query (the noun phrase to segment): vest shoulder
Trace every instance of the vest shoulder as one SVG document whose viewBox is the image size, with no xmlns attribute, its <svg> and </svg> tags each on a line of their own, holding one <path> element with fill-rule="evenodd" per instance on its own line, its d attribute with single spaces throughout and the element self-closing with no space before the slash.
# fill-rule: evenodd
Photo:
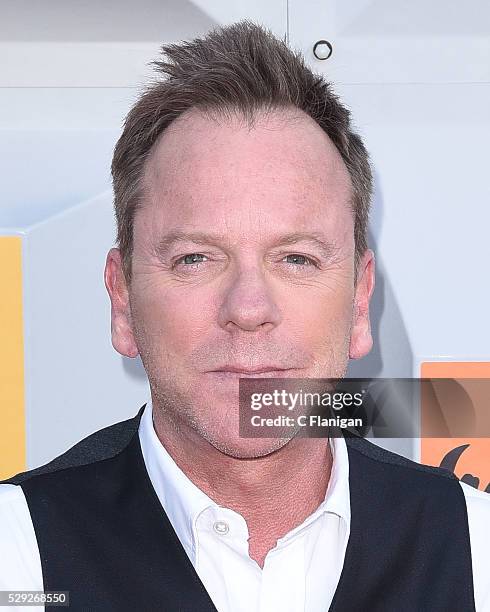
<svg viewBox="0 0 490 612">
<path fill-rule="evenodd" d="M 416 478 L 425 476 L 438 478 L 444 481 L 450 480 L 459 482 L 455 474 L 446 468 L 432 466 L 416 462 L 394 452 L 384 449 L 364 438 L 353 436 L 345 438 L 348 449 L 360 456 L 371 460 L 386 468 L 404 468 Z"/>
<path fill-rule="evenodd" d="M 50 474 L 71 468 L 92 464 L 113 457 L 121 452 L 127 445 L 133 436 L 137 432 L 142 413 L 146 405 L 145 403 L 134 417 L 113 424 L 97 431 L 82 439 L 66 451 L 49 462 L 39 467 L 19 473 L 7 479 L 0 482 L 0 484 L 11 484 L 18 485 L 35 477 L 46 474 Z"/>
</svg>

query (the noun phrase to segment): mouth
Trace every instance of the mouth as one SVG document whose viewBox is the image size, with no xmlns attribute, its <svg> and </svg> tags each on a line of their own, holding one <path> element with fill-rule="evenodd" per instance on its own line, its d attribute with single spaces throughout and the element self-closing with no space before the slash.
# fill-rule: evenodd
<svg viewBox="0 0 490 612">
<path fill-rule="evenodd" d="M 221 377 L 228 378 L 280 378 L 296 370 L 293 368 L 263 367 L 251 369 L 248 368 L 244 369 L 230 366 L 208 372 L 209 374 L 213 374 Z"/>
</svg>

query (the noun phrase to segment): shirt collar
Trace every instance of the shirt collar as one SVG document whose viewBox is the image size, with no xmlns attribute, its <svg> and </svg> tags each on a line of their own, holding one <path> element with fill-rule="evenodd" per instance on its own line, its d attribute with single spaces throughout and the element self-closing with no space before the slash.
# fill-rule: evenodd
<svg viewBox="0 0 490 612">
<path fill-rule="evenodd" d="M 218 508 L 220 507 L 191 481 L 177 465 L 158 438 L 153 425 L 152 402 L 150 398 L 146 404 L 139 426 L 139 435 L 144 461 L 153 487 L 173 527 L 190 558 L 195 560 L 195 528 L 198 516 L 209 507 Z M 321 514 L 327 512 L 338 514 L 350 529 L 350 516 L 349 465 L 347 447 L 343 437 L 331 437 L 330 443 L 333 459 L 330 477 L 325 499 L 316 510 L 302 523 L 284 537 L 288 539 L 304 528 Z"/>
<path fill-rule="evenodd" d="M 351 510 L 350 505 L 349 470 L 349 463 L 347 447 L 344 437 L 340 436 L 335 436 L 330 438 L 330 445 L 333 460 L 329 482 L 326 493 L 325 500 L 322 504 L 324 511 L 328 511 L 337 514 L 342 518 L 350 525 Z"/>
<path fill-rule="evenodd" d="M 195 522 L 200 513 L 210 507 L 218 507 L 216 503 L 194 484 L 177 465 L 159 439 L 153 425 L 152 402 L 151 398 L 147 403 L 140 421 L 139 436 L 144 460 L 153 487 L 170 521 L 189 557 L 195 560 L 195 540 L 194 536 Z"/>
</svg>

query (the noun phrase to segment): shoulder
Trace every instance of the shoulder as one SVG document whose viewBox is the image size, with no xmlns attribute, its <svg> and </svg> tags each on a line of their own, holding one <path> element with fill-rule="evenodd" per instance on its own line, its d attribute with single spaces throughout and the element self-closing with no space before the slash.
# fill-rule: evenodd
<svg viewBox="0 0 490 612">
<path fill-rule="evenodd" d="M 0 556 L 0 590 L 43 590 L 43 583 L 40 556 L 28 506 L 22 488 L 11 484 L 0 484 L 0 538 L 2 554 Z"/>
<path fill-rule="evenodd" d="M 465 483 L 459 482 L 463 491 L 466 503 L 470 536 L 476 610 L 484 612 L 490 611 L 490 582 L 488 575 L 490 564 L 490 531 L 488 527 L 490 524 L 490 494 L 479 490 Z"/>
<path fill-rule="evenodd" d="M 2 483 L 17 485 L 21 485 L 37 477 L 59 473 L 71 468 L 86 466 L 114 457 L 124 449 L 137 431 L 142 413 L 146 404 L 145 403 L 134 417 L 111 425 L 95 432 L 78 442 L 64 453 L 56 457 L 48 463 L 34 469 L 19 473 L 4 481 L 0 481 L 0 487 Z"/>
<path fill-rule="evenodd" d="M 422 484 L 430 482 L 434 488 L 440 485 L 443 489 L 449 486 L 460 493 L 459 487 L 457 487 L 458 479 L 450 470 L 444 468 L 431 466 L 416 462 L 394 452 L 386 450 L 364 438 L 354 436 L 345 438 L 349 453 L 349 461 L 362 458 L 364 465 L 376 466 L 376 471 L 381 475 L 393 474 L 406 485 L 411 482 Z"/>
<path fill-rule="evenodd" d="M 21 487 L 11 484 L 6 484 L 0 483 L 0 515 L 2 519 L 0 522 L 0 528 L 4 528 L 5 521 L 10 520 L 17 510 L 19 513 L 23 512 L 25 504 L 25 499 Z"/>
<path fill-rule="evenodd" d="M 465 497 L 469 519 L 475 528 L 475 530 L 486 531 L 480 535 L 487 537 L 489 560 L 490 558 L 490 530 L 483 528 L 490 526 L 490 494 L 475 488 L 465 483 L 460 481 L 460 485 L 463 491 Z"/>
</svg>

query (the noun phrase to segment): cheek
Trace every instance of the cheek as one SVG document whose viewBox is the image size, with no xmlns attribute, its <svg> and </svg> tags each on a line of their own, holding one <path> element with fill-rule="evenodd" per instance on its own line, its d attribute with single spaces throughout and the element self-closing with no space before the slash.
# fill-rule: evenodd
<svg viewBox="0 0 490 612">
<path fill-rule="evenodd" d="M 326 377 L 341 378 L 345 375 L 346 365 L 348 361 L 352 321 L 351 313 L 352 309 L 352 298 L 348 292 L 339 293 L 334 296 L 316 301 L 314 307 L 310 307 L 304 318 L 305 328 L 301 331 L 303 343 L 310 349 L 313 356 L 313 361 L 308 375 L 315 378 L 322 378 Z"/>
<path fill-rule="evenodd" d="M 204 295 L 197 296 L 196 293 L 165 289 L 136 292 L 137 297 L 132 305 L 134 327 L 137 333 L 139 343 L 144 344 L 147 350 L 151 352 L 155 359 L 160 352 L 166 358 L 177 360 L 187 354 L 208 334 L 212 322 L 210 318 L 213 311 L 213 303 Z"/>
<path fill-rule="evenodd" d="M 347 288 L 338 286 L 335 290 L 319 290 L 306 294 L 296 295 L 293 291 L 284 297 L 283 305 L 285 316 L 284 322 L 287 328 L 295 331 L 298 336 L 314 345 L 322 344 L 325 339 L 332 339 L 338 336 L 343 337 L 351 324 L 354 293 Z"/>
</svg>

